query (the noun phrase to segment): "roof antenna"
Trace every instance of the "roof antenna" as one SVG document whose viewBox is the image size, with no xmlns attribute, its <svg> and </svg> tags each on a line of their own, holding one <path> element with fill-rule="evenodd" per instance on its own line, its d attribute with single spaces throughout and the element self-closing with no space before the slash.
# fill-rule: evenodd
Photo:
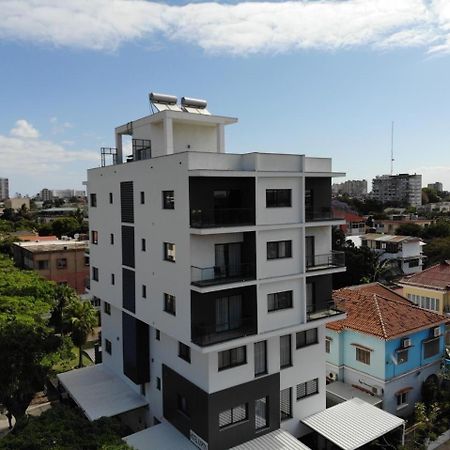
<svg viewBox="0 0 450 450">
<path fill-rule="evenodd" d="M 393 175 L 394 169 L 394 129 L 394 121 L 392 121 L 391 128 L 391 168 L 391 175 Z"/>
</svg>

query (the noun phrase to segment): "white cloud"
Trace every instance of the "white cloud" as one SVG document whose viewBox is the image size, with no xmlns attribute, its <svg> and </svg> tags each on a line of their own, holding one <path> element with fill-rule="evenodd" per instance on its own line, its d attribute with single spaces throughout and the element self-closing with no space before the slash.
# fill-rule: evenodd
<svg viewBox="0 0 450 450">
<path fill-rule="evenodd" d="M 53 134 L 55 134 L 62 133 L 68 129 L 73 128 L 73 124 L 69 122 L 65 121 L 66 122 L 60 122 L 58 118 L 56 116 L 52 116 L 49 121 L 52 126 L 51 130 Z"/>
<path fill-rule="evenodd" d="M 10 133 L 13 136 L 21 138 L 35 138 L 39 137 L 39 133 L 38 130 L 33 127 L 29 122 L 24 119 L 20 119 L 15 122 L 15 127 L 11 129 Z"/>
<path fill-rule="evenodd" d="M 155 40 L 167 40 L 190 43 L 199 46 L 207 51 L 240 54 L 287 51 L 298 49 L 323 49 L 330 50 L 364 45 L 376 48 L 388 48 L 400 46 L 425 48 L 428 52 L 450 52 L 450 2 L 446 0 L 327 0 L 308 1 L 252 2 L 247 1 L 234 4 L 208 2 L 204 3 L 189 3 L 183 6 L 178 6 L 142 0 L 84 0 L 56 2 L 52 0 L 3 0 L 0 27 L 0 39 L 19 40 L 36 43 L 106 51 L 114 50 L 123 43 L 138 40 L 155 44 Z"/>
</svg>

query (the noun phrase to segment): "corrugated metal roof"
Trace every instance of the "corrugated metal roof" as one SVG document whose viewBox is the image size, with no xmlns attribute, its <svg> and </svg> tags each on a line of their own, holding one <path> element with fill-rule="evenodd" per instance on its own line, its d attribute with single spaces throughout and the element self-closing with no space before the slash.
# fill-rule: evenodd
<svg viewBox="0 0 450 450">
<path fill-rule="evenodd" d="M 272 432 L 232 448 L 231 450 L 309 450 L 311 449 L 301 442 L 292 435 L 286 431 L 281 429 L 279 429 Z"/>
<path fill-rule="evenodd" d="M 382 399 L 374 395 L 369 394 L 340 381 L 335 381 L 326 385 L 327 396 L 329 395 L 337 397 L 342 400 L 349 400 L 353 398 L 358 398 L 367 402 L 373 405 L 376 405 L 382 402 Z"/>
<path fill-rule="evenodd" d="M 353 398 L 302 420 L 302 422 L 315 431 L 344 450 L 355 450 L 370 442 L 399 427 L 404 425 L 404 420 L 357 398 Z"/>
<path fill-rule="evenodd" d="M 394 235 L 374 233 L 369 233 L 364 235 L 360 236 L 362 240 L 363 239 L 372 241 L 389 242 L 399 242 L 420 241 L 420 238 L 411 236 L 406 236 Z"/>
</svg>

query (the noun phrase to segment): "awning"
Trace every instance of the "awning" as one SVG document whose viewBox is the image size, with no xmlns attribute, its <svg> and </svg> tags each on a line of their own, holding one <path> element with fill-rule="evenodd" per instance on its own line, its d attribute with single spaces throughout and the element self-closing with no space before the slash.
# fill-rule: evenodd
<svg viewBox="0 0 450 450">
<path fill-rule="evenodd" d="M 344 450 L 354 450 L 359 448 L 390 432 L 399 427 L 404 426 L 405 421 L 400 418 L 378 408 L 358 398 L 353 398 L 302 420 L 303 423 L 339 447 Z"/>
<path fill-rule="evenodd" d="M 135 392 L 121 379 L 115 375 L 102 364 L 96 365 L 74 370 L 57 375 L 59 380 L 70 396 L 83 411 L 89 420 L 93 421 L 103 416 L 110 417 L 142 407 L 149 405 L 145 398 Z"/>
<path fill-rule="evenodd" d="M 335 381 L 326 385 L 327 396 L 329 396 L 331 400 L 335 398 L 339 403 L 343 401 L 349 400 L 353 398 L 358 398 L 374 406 L 380 404 L 382 401 L 382 399 L 374 395 L 369 394 L 340 381 Z"/>
<path fill-rule="evenodd" d="M 252 440 L 232 448 L 231 450 L 309 450 L 311 449 L 301 442 L 292 435 L 286 431 L 281 429 L 279 429 Z"/>
<path fill-rule="evenodd" d="M 198 450 L 198 447 L 191 443 L 187 437 L 185 436 L 173 426 L 167 422 L 162 422 L 162 423 L 155 425 L 126 437 L 124 439 L 127 444 L 136 450 Z"/>
</svg>

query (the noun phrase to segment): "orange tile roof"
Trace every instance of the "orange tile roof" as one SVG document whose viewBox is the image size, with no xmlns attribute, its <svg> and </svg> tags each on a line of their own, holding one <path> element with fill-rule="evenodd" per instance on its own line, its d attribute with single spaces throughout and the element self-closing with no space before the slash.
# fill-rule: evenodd
<svg viewBox="0 0 450 450">
<path fill-rule="evenodd" d="M 403 278 L 400 281 L 401 284 L 413 285 L 421 287 L 427 287 L 439 289 L 450 290 L 450 261 L 447 260 L 439 264 L 430 267 L 420 272 Z"/>
<path fill-rule="evenodd" d="M 417 331 L 445 323 L 449 320 L 438 314 L 420 308 L 402 296 L 379 284 L 365 285 L 339 289 L 333 292 L 333 299 L 337 307 L 347 313 L 347 318 L 327 324 L 327 328 L 337 331 L 348 329 L 372 335 L 385 340 L 391 339 Z"/>
</svg>

